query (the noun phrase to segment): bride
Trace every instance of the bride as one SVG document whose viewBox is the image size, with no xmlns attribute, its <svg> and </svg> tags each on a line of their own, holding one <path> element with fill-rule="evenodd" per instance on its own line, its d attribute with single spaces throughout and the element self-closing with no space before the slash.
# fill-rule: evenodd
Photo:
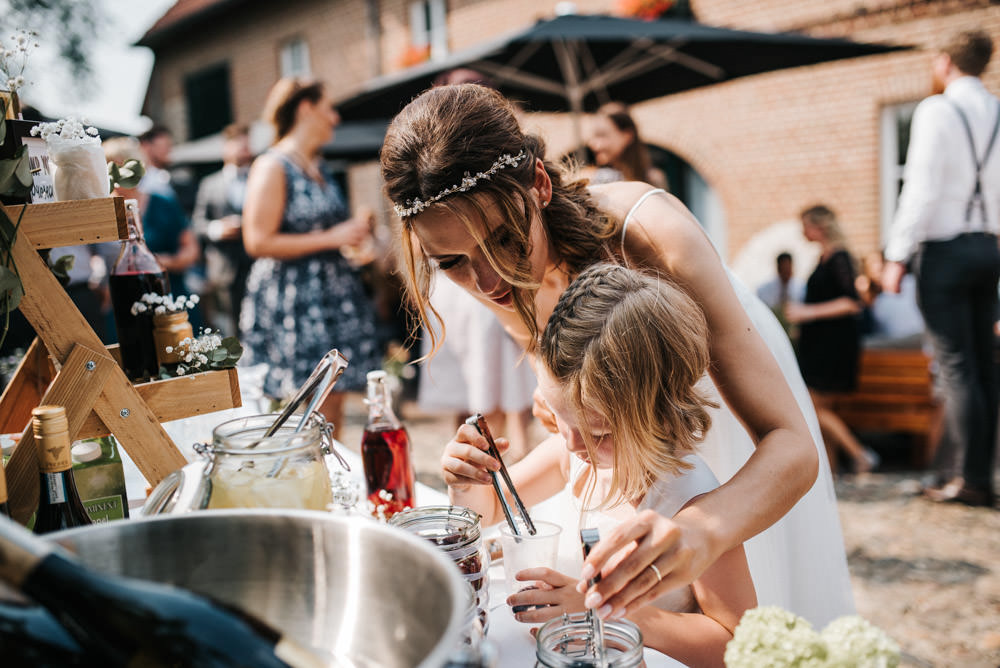
<svg viewBox="0 0 1000 668">
<path fill-rule="evenodd" d="M 710 332 L 711 378 L 719 405 L 700 453 L 723 485 L 692 503 L 671 518 L 647 514 L 626 521 L 603 537 L 584 565 L 580 580 L 587 580 L 597 568 L 604 572 L 593 607 L 610 606 L 611 614 L 633 609 L 671 590 L 691 583 L 721 555 L 743 542 L 760 605 L 779 605 L 803 616 L 818 627 L 854 608 L 832 482 L 815 414 L 786 336 L 770 311 L 729 273 L 698 223 L 676 198 L 638 182 L 588 187 L 585 182 L 570 180 L 545 159 L 542 139 L 522 132 L 510 103 L 497 92 L 474 84 L 435 87 L 412 101 L 390 124 L 380 158 L 386 191 L 402 221 L 401 238 L 410 296 L 425 323 L 435 315 L 428 299 L 432 273 L 440 271 L 486 305 L 530 354 L 561 293 L 578 273 L 595 262 L 612 261 L 669 277 L 689 292 L 705 311 Z"/>
</svg>

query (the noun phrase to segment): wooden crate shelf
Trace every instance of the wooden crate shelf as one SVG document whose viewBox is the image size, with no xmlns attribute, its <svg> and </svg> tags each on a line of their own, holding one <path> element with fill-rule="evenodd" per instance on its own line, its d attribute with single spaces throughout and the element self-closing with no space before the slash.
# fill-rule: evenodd
<svg viewBox="0 0 1000 668">
<path fill-rule="evenodd" d="M 132 385 L 111 351 L 106 349 L 36 251 L 40 249 L 127 238 L 124 200 L 118 196 L 100 199 L 5 207 L 6 212 L 15 222 L 24 212 L 12 253 L 26 291 L 19 307 L 38 335 L 0 399 L 0 432 L 22 431 L 19 445 L 6 467 L 12 516 L 23 523 L 30 517 L 37 501 L 38 472 L 33 435 L 30 428 L 30 410 L 43 402 L 66 406 L 71 438 L 85 438 L 113 433 L 147 479 L 153 485 L 187 462 L 159 423 L 241 406 L 239 384 L 236 369 L 208 372 Z"/>
</svg>

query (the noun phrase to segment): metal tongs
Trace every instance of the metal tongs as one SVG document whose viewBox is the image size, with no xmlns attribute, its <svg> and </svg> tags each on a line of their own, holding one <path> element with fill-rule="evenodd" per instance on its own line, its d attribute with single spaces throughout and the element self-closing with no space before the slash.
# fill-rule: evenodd
<svg viewBox="0 0 1000 668">
<path fill-rule="evenodd" d="M 602 668 L 607 665 L 606 661 L 603 622 L 593 609 L 588 609 L 586 614 L 587 620 L 591 627 L 592 655 L 597 666 Z M 591 550 L 600 540 L 598 528 L 587 528 L 580 531 L 584 559 L 588 557 Z M 602 576 L 598 573 L 587 582 L 589 587 L 598 583 Z"/>
<path fill-rule="evenodd" d="M 337 381 L 349 364 L 348 359 L 335 348 L 325 354 L 295 395 L 284 408 L 270 427 L 265 431 L 263 438 L 248 446 L 252 448 L 276 433 L 306 399 L 311 396 L 300 423 L 294 428 L 295 433 L 300 432 L 306 425 L 310 416 L 319 408 L 330 393 Z M 330 443 L 329 450 L 346 470 L 350 471 L 350 466 L 340 453 Z"/>
<path fill-rule="evenodd" d="M 466 419 L 465 423 L 476 428 L 489 444 L 489 454 L 500 462 L 500 468 L 499 472 L 510 491 L 517 509 L 523 520 L 529 535 L 535 535 L 537 531 L 512 482 L 506 467 L 497 448 L 485 418 L 480 412 Z M 521 532 L 502 489 L 497 476 L 497 472 L 489 471 L 493 486 L 502 507 L 505 517 L 512 532 L 516 536 L 520 536 Z"/>
</svg>

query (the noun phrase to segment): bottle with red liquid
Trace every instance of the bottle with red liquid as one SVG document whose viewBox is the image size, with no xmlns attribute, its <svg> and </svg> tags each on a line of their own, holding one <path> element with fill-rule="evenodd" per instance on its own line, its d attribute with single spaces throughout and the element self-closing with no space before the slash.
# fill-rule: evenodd
<svg viewBox="0 0 1000 668">
<path fill-rule="evenodd" d="M 369 500 L 373 507 L 373 516 L 387 520 L 398 512 L 415 507 L 414 487 L 415 477 L 411 461 L 411 450 L 407 431 L 393 412 L 386 371 L 377 370 L 367 373 L 367 403 L 369 407 L 369 415 L 362 441 L 361 450 Z"/>
<path fill-rule="evenodd" d="M 134 381 L 157 377 L 159 369 L 153 335 L 153 314 L 149 311 L 133 314 L 132 306 L 146 293 L 165 295 L 170 293 L 169 279 L 153 254 L 145 244 L 137 200 L 131 199 L 125 201 L 128 239 L 123 240 L 119 255 L 110 273 L 109 282 L 112 305 L 123 366 L 128 377 Z"/>
</svg>

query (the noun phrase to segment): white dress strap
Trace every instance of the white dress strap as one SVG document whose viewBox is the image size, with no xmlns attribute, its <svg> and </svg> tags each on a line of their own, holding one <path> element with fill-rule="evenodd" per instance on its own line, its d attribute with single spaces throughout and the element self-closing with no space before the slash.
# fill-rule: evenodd
<svg viewBox="0 0 1000 668">
<path fill-rule="evenodd" d="M 648 191 L 643 194 L 631 208 L 627 214 L 623 222 L 621 242 L 623 248 L 624 248 L 627 226 L 635 213 L 642 204 L 651 196 L 657 194 L 667 194 L 666 190 L 657 188 Z"/>
</svg>

